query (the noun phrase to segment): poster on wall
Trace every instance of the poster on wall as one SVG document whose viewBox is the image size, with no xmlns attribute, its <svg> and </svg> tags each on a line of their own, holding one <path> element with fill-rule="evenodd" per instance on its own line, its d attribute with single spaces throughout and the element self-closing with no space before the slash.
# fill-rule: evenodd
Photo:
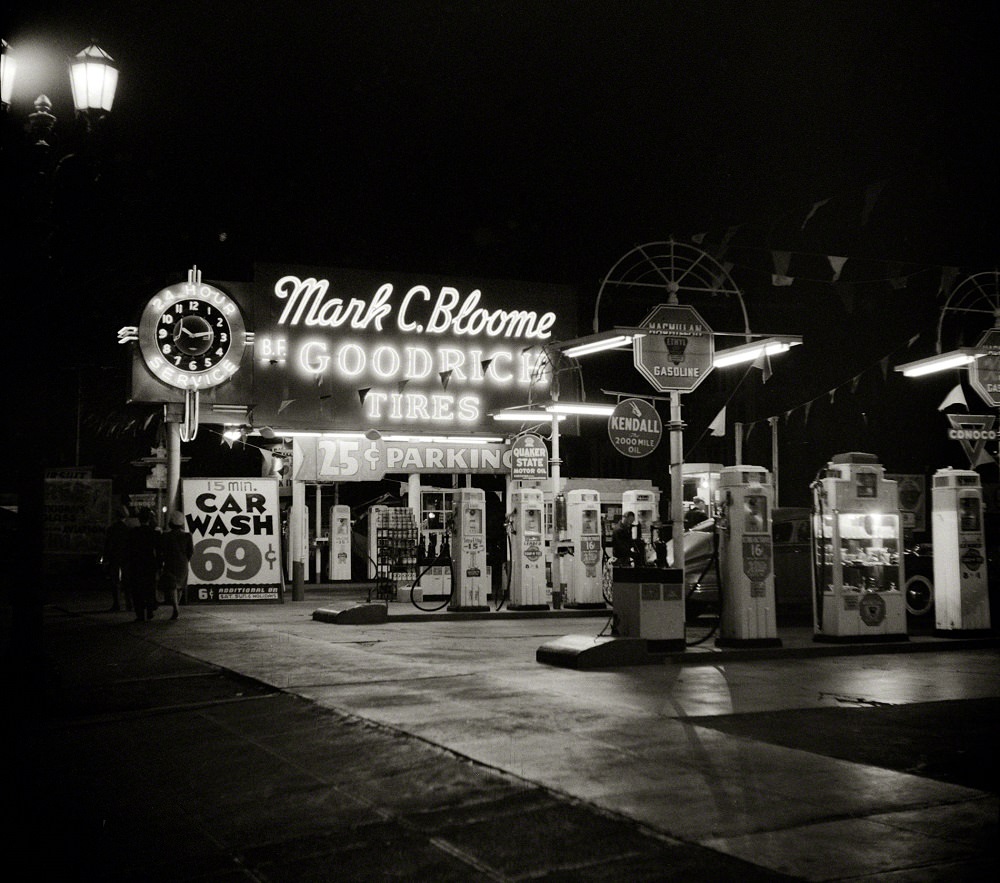
<svg viewBox="0 0 1000 883">
<path fill-rule="evenodd" d="M 46 478 L 44 485 L 45 522 L 44 527 L 44 551 L 47 564 L 52 556 L 100 555 L 103 549 L 106 529 L 111 519 L 112 482 L 108 479 L 88 479 Z"/>
<path fill-rule="evenodd" d="M 283 601 L 283 582 L 281 560 L 281 521 L 277 480 L 270 478 L 208 478 L 183 480 L 183 510 L 188 531 L 192 534 L 194 552 L 190 565 L 188 588 L 188 599 L 200 602 Z"/>
</svg>

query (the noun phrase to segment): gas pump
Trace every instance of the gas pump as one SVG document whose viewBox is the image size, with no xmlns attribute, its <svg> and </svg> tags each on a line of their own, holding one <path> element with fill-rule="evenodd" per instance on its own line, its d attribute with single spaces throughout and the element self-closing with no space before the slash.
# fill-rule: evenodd
<svg viewBox="0 0 1000 883">
<path fill-rule="evenodd" d="M 489 609 L 487 602 L 489 583 L 487 577 L 486 555 L 485 514 L 486 510 L 485 491 L 479 488 L 466 487 L 454 489 L 453 532 L 451 543 L 453 589 L 448 609 L 454 611 L 485 611 Z"/>
<path fill-rule="evenodd" d="M 602 608 L 606 606 L 603 594 L 602 554 L 600 508 L 600 496 L 596 490 L 576 489 L 566 493 L 567 527 L 569 542 L 572 552 L 561 560 L 561 577 L 566 583 L 566 608 Z"/>
<path fill-rule="evenodd" d="M 351 535 L 350 506 L 338 504 L 330 508 L 329 564 L 328 569 L 329 578 L 334 581 L 351 580 Z"/>
<path fill-rule="evenodd" d="M 944 468 L 933 475 L 932 496 L 932 530 L 935 620 L 935 631 L 944 635 L 991 629 L 982 510 L 982 492 L 979 475 L 975 471 Z"/>
<path fill-rule="evenodd" d="M 721 610 L 718 646 L 781 646 L 781 641 L 777 638 L 770 514 L 773 504 L 773 486 L 771 476 L 764 468 L 753 466 L 723 467 L 720 475 L 723 515 L 719 525 L 720 535 L 719 551 Z"/>
<path fill-rule="evenodd" d="M 657 505 L 654 493 L 647 491 L 630 489 L 622 492 L 622 514 L 632 511 L 635 515 L 634 530 L 638 548 L 644 551 L 645 563 L 650 563 L 653 558 L 654 541 L 660 538 L 654 536 L 654 524 L 657 520 Z"/>
<path fill-rule="evenodd" d="M 543 494 L 540 489 L 528 488 L 513 488 L 510 497 L 512 510 L 508 517 L 507 527 L 510 546 L 510 582 L 508 608 L 514 610 L 537 609 L 548 609 L 545 570 L 542 515 L 543 509 Z"/>
<path fill-rule="evenodd" d="M 907 640 L 903 580 L 900 519 L 897 482 L 885 478 L 884 469 L 873 454 L 847 453 L 834 456 L 813 485 L 813 583 L 814 641 Z"/>
</svg>

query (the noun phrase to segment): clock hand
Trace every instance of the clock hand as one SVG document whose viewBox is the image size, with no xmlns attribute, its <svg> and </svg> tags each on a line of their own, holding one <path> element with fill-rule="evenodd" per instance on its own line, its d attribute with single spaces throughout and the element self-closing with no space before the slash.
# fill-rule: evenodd
<svg viewBox="0 0 1000 883">
<path fill-rule="evenodd" d="M 211 330 L 197 333 L 192 332 L 188 332 L 190 336 L 197 338 L 208 337 L 215 333 Z"/>
</svg>

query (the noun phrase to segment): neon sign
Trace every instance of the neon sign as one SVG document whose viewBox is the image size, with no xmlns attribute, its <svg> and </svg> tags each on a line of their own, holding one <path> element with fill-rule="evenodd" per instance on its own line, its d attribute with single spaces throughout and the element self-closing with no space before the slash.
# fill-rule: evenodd
<svg viewBox="0 0 1000 883">
<path fill-rule="evenodd" d="M 566 328 L 554 306 L 571 302 L 566 287 L 504 281 L 476 285 L 446 280 L 418 279 L 345 270 L 330 270 L 329 277 L 275 267 L 263 279 L 258 304 L 255 344 L 255 420 L 280 420 L 300 427 L 324 430 L 357 428 L 459 430 L 465 432 L 485 428 L 489 411 L 522 402 L 531 395 L 546 396 L 550 380 L 549 360 L 543 346 L 557 335 L 572 336 L 576 328 Z"/>
</svg>

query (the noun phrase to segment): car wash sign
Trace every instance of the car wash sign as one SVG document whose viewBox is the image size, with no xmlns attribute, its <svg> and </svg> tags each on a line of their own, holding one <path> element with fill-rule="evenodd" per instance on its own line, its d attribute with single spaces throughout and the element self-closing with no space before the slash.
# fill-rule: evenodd
<svg viewBox="0 0 1000 883">
<path fill-rule="evenodd" d="M 277 480 L 264 478 L 248 479 L 183 479 L 184 512 L 187 529 L 192 535 L 194 551 L 189 570 L 188 599 L 207 602 L 282 601 L 283 580 L 280 558 L 280 512 Z"/>
<path fill-rule="evenodd" d="M 547 344 L 575 335 L 575 299 L 572 288 L 534 283 L 352 271 L 260 266 L 255 281 L 254 423 L 322 431 L 369 430 L 449 434 L 494 430 L 489 413 L 522 403 L 530 390 L 539 394 L 550 384 Z"/>
</svg>

